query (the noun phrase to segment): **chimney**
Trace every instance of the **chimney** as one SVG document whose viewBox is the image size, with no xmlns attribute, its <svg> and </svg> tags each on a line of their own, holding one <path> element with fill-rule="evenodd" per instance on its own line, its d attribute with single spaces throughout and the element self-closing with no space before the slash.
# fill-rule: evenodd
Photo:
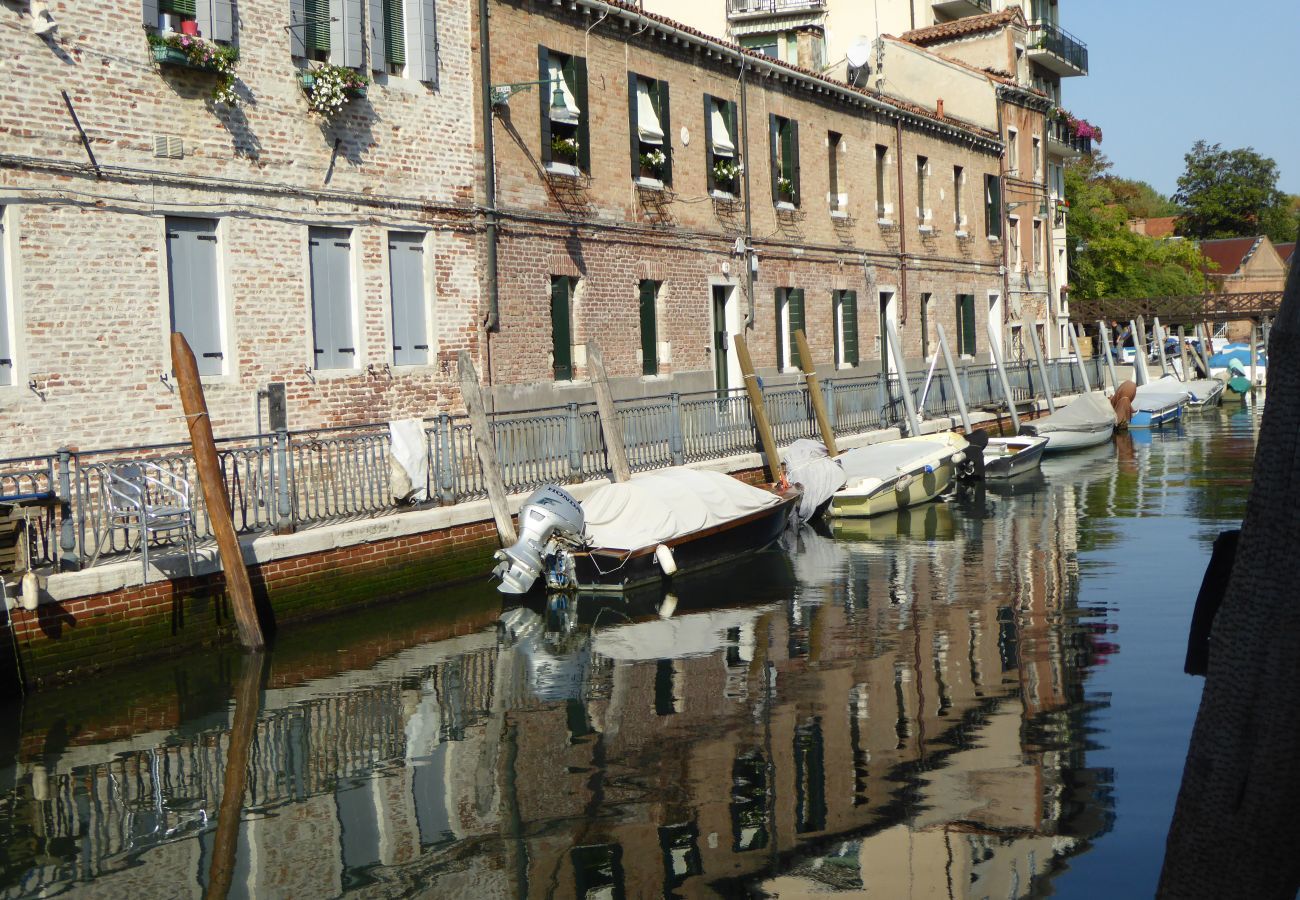
<svg viewBox="0 0 1300 900">
<path fill-rule="evenodd" d="M 937 101 L 936 111 L 938 118 L 944 118 L 944 100 L 940 97 Z"/>
</svg>

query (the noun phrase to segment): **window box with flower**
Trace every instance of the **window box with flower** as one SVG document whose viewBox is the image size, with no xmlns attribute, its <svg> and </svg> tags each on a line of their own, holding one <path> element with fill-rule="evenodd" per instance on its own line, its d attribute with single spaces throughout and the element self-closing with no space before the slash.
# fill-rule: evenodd
<svg viewBox="0 0 1300 900">
<path fill-rule="evenodd" d="M 238 96 L 234 89 L 235 70 L 239 57 L 238 48 L 205 40 L 195 35 L 169 32 L 148 34 L 148 41 L 155 62 L 161 66 L 188 69 L 199 72 L 211 73 L 217 76 L 212 95 L 213 101 L 227 105 L 237 105 Z"/>
<path fill-rule="evenodd" d="M 329 119 L 344 109 L 352 99 L 365 98 L 369 81 L 365 75 L 345 66 L 325 64 L 299 72 L 299 82 L 307 97 L 309 110 L 313 113 Z"/>
<path fill-rule="evenodd" d="M 739 164 L 730 158 L 715 158 L 712 171 L 715 189 L 723 193 L 735 196 L 739 194 L 738 186 L 741 170 Z"/>
<path fill-rule="evenodd" d="M 652 148 L 639 154 L 640 170 L 640 177 L 662 181 L 664 169 L 667 157 L 664 151 L 660 148 Z"/>
</svg>

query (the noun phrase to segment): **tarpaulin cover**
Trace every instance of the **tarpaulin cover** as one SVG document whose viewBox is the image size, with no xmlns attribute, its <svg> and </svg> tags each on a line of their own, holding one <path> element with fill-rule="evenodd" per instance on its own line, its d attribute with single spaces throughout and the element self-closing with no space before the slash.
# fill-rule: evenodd
<svg viewBox="0 0 1300 900">
<path fill-rule="evenodd" d="M 848 479 L 872 478 L 884 481 L 897 477 L 901 473 L 927 463 L 937 464 L 953 453 L 964 448 L 966 442 L 957 436 L 944 434 L 891 441 L 850 450 L 840 456 L 839 460 Z"/>
<path fill-rule="evenodd" d="M 771 492 L 745 484 L 723 473 L 673 467 L 636 476 L 631 481 L 603 486 L 582 503 L 585 520 L 585 539 L 594 547 L 622 550 L 636 550 L 722 524 L 780 503 L 780 498 Z"/>
<path fill-rule="evenodd" d="M 801 521 L 808 521 L 818 508 L 847 483 L 845 473 L 836 460 L 830 459 L 825 445 L 818 440 L 800 439 L 793 442 L 783 455 L 788 481 L 802 486 L 803 492 L 798 512 Z"/>
<path fill-rule="evenodd" d="M 428 499 L 428 467 L 429 463 L 428 442 L 423 423 L 420 419 L 390 421 L 390 480 L 393 497 L 399 501 L 422 502 Z"/>
<path fill-rule="evenodd" d="M 1103 393 L 1095 391 L 1081 395 L 1068 405 L 1060 409 L 1056 413 L 1029 423 L 1035 434 L 1045 435 L 1060 431 L 1090 431 L 1115 424 L 1116 417 L 1109 401 Z"/>
<path fill-rule="evenodd" d="M 1133 404 L 1134 411 L 1145 411 L 1152 412 L 1162 410 L 1187 401 L 1190 396 L 1189 392 L 1183 388 L 1182 384 L 1174 380 L 1161 379 L 1138 387 Z"/>
</svg>

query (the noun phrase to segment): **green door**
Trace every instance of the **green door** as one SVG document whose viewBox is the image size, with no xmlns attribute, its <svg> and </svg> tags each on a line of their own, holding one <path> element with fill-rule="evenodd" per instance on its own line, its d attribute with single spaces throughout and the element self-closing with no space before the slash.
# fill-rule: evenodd
<svg viewBox="0 0 1300 900">
<path fill-rule="evenodd" d="M 729 388 L 728 379 L 729 343 L 726 320 L 726 305 L 729 289 L 724 286 L 713 286 L 712 291 L 713 323 L 715 373 L 715 383 L 719 395 L 724 395 Z"/>
</svg>

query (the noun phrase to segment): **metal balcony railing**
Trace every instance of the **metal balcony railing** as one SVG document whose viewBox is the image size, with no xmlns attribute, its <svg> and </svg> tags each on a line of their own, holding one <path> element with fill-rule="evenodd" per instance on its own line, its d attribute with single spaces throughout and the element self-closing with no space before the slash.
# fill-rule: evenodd
<svg viewBox="0 0 1300 900">
<path fill-rule="evenodd" d="M 1088 52 L 1087 45 L 1060 27 L 1048 22 L 1038 21 L 1031 24 L 1032 38 L 1036 47 L 1054 54 L 1084 74 L 1088 73 Z"/>
<path fill-rule="evenodd" d="M 807 11 L 820 11 L 826 9 L 826 0 L 727 0 L 728 15 L 737 16 Z"/>
<path fill-rule="evenodd" d="M 1078 136 L 1072 133 L 1066 123 L 1060 120 L 1049 120 L 1047 127 L 1049 139 L 1069 147 L 1076 152 L 1090 155 L 1092 151 L 1092 139 Z"/>
</svg>

